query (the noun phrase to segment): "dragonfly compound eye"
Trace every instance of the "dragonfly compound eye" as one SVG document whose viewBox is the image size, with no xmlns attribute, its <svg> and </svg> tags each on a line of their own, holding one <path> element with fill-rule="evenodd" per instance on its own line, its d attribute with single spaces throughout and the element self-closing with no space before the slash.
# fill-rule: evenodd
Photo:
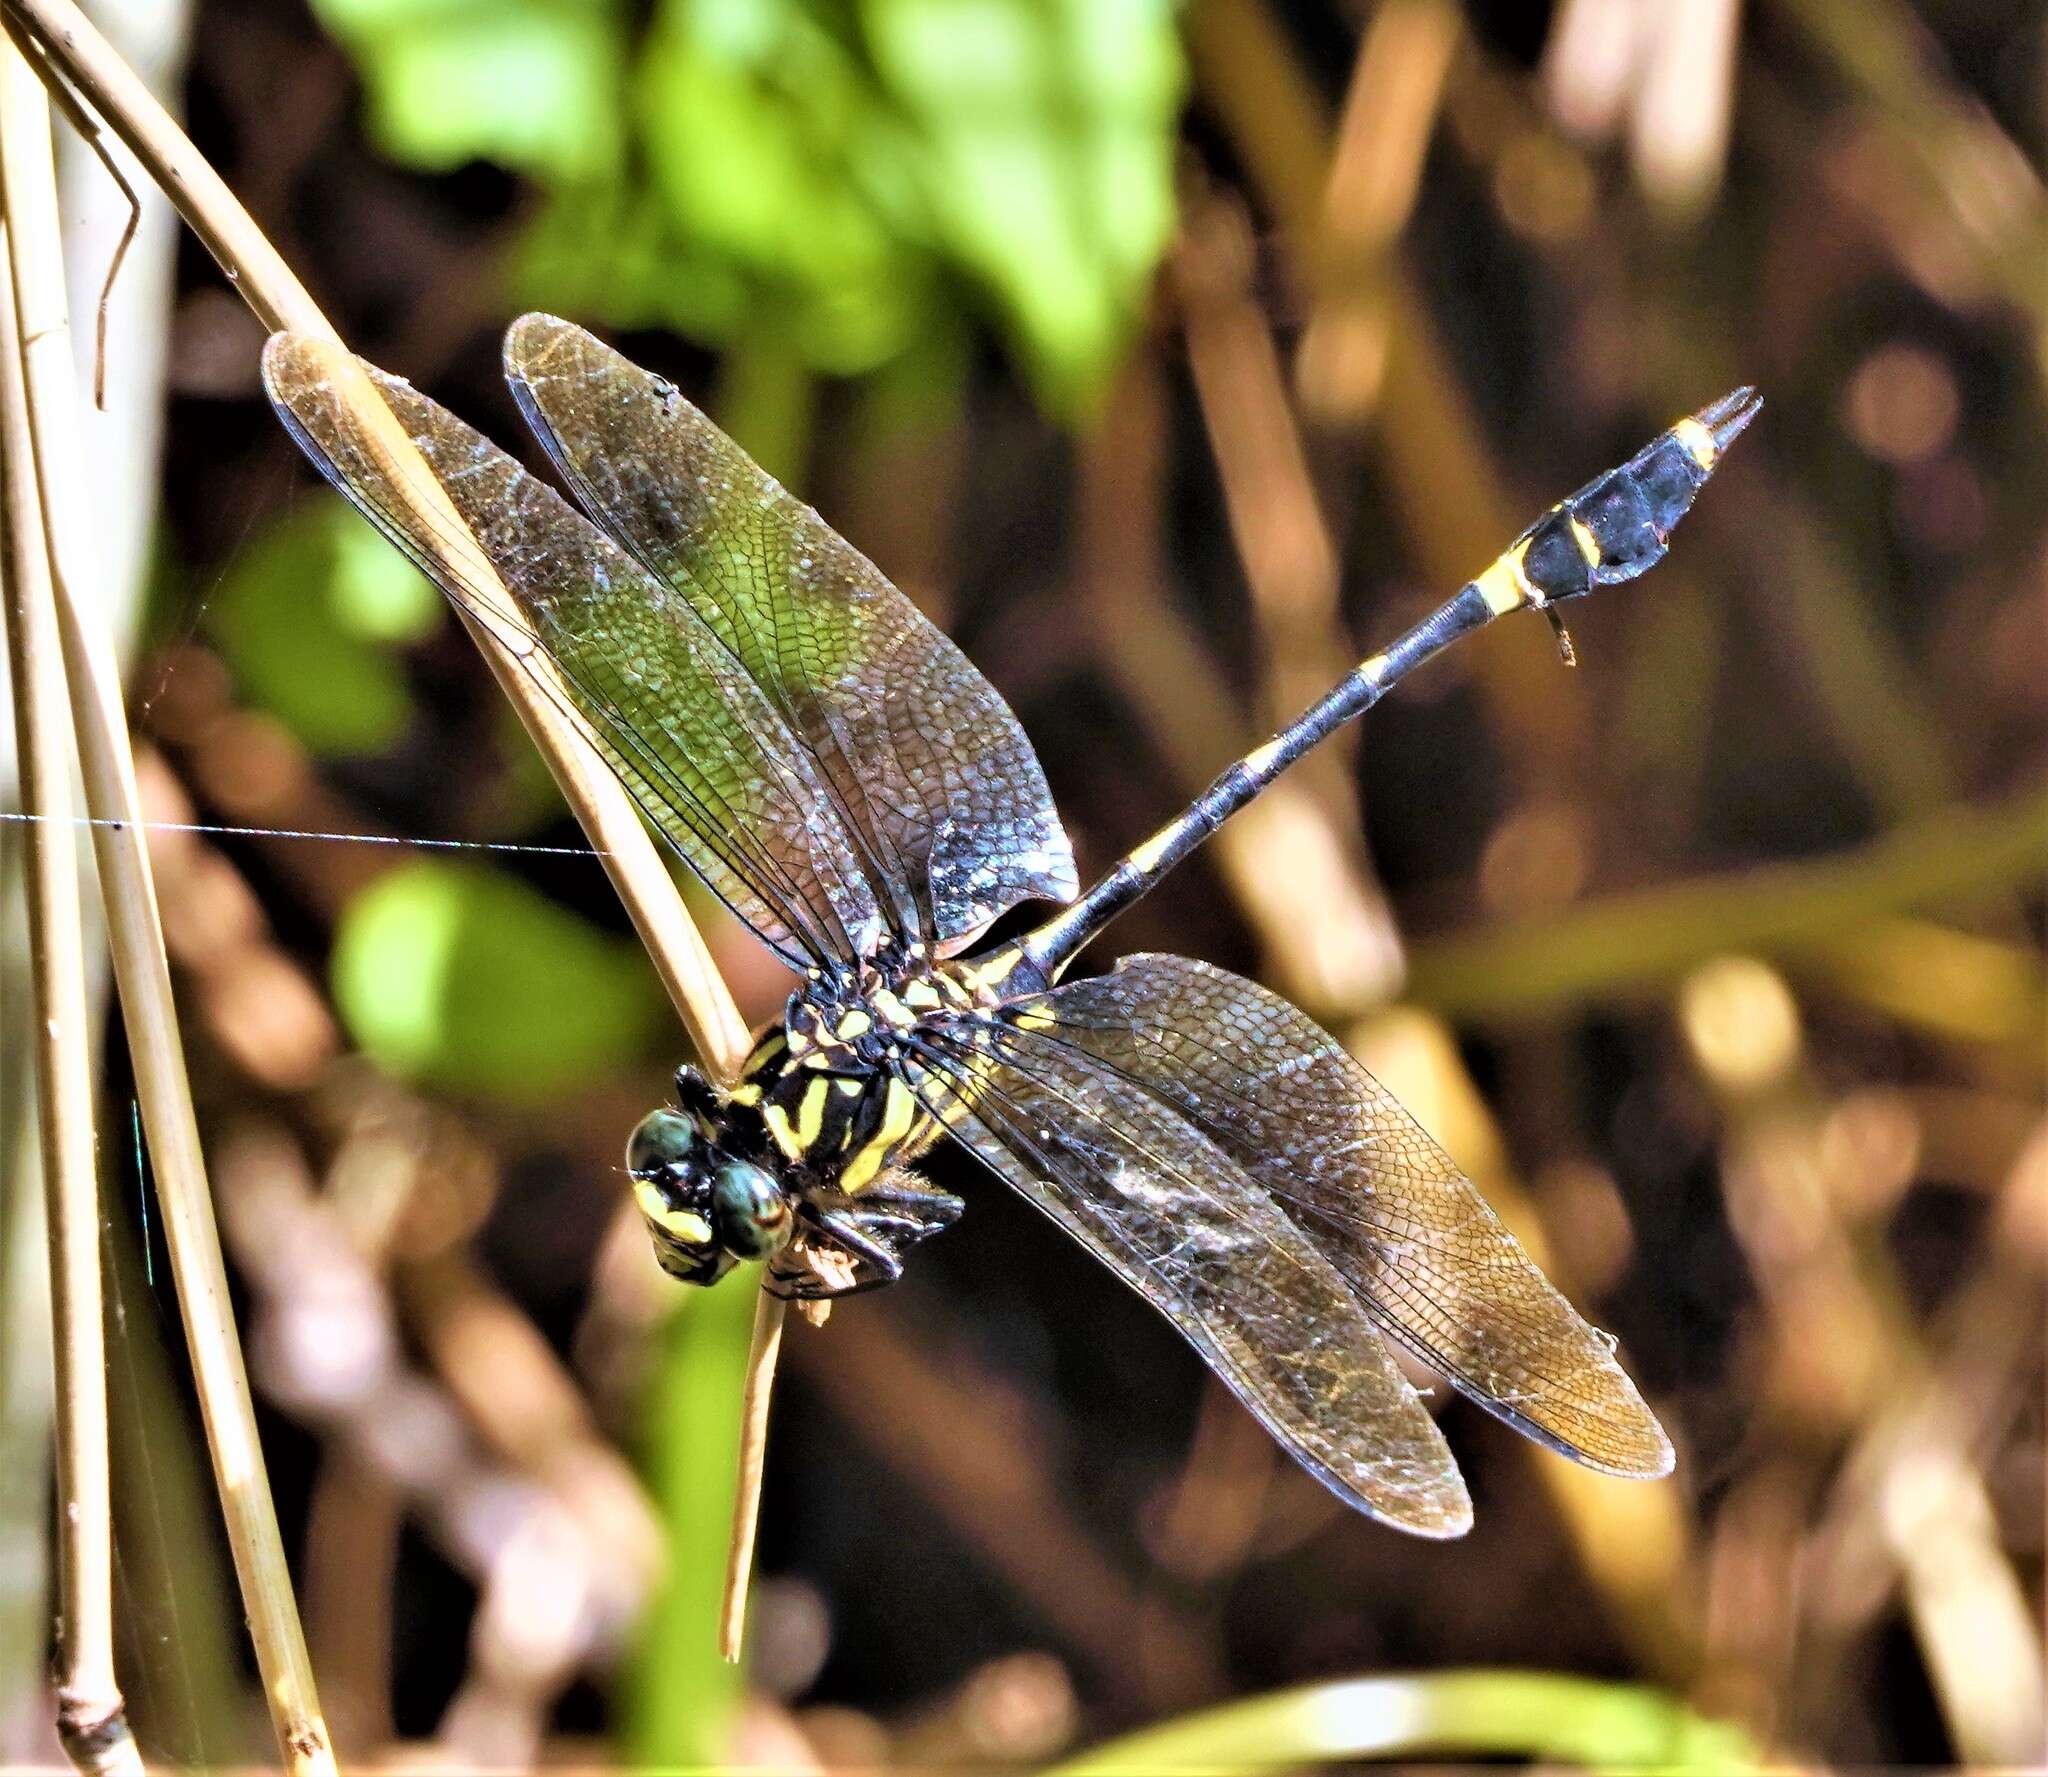
<svg viewBox="0 0 2048 1777">
<path fill-rule="evenodd" d="M 713 1217 L 719 1237 L 726 1248 L 743 1259 L 769 1258 L 788 1243 L 794 1224 L 789 1198 L 769 1173 L 743 1160 L 729 1159 L 719 1165 L 713 1175 L 711 1195 Z"/>
<path fill-rule="evenodd" d="M 667 1177 L 679 1177 L 701 1153 L 701 1143 L 691 1120 L 676 1110 L 661 1108 L 650 1113 L 637 1124 L 629 1138 L 626 1153 L 627 1170 L 636 1181 L 660 1182 Z"/>
<path fill-rule="evenodd" d="M 690 1120 L 674 1110 L 658 1109 L 640 1121 L 628 1141 L 626 1159 L 635 1199 L 647 1222 L 658 1262 L 666 1272 L 682 1281 L 709 1285 L 730 1269 L 735 1260 L 716 1238 L 713 1226 L 704 1146 Z"/>
</svg>

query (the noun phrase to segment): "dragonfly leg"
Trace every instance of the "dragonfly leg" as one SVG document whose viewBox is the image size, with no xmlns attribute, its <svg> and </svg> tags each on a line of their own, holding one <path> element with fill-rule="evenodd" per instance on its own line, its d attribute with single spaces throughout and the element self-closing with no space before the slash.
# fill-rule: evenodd
<svg viewBox="0 0 2048 1777">
<path fill-rule="evenodd" d="M 962 1198 L 918 1184 L 908 1174 L 898 1173 L 855 1195 L 821 1191 L 804 1202 L 804 1230 L 795 1246 L 829 1251 L 845 1261 L 850 1270 L 843 1278 L 815 1265 L 772 1271 L 767 1287 L 778 1294 L 799 1300 L 825 1300 L 883 1287 L 903 1275 L 903 1251 L 956 1222 L 965 1207 Z"/>
</svg>

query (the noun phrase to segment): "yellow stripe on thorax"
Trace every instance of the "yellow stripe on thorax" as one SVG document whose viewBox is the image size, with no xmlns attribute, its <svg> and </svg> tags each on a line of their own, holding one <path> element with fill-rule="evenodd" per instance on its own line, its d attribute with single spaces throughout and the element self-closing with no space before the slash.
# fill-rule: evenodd
<svg viewBox="0 0 2048 1777">
<path fill-rule="evenodd" d="M 858 1152 L 851 1156 L 842 1170 L 838 1181 L 840 1189 L 848 1193 L 857 1192 L 872 1180 L 897 1146 L 910 1134 L 918 1113 L 918 1102 L 900 1079 L 888 1078 L 882 1118 L 874 1133 Z"/>
</svg>

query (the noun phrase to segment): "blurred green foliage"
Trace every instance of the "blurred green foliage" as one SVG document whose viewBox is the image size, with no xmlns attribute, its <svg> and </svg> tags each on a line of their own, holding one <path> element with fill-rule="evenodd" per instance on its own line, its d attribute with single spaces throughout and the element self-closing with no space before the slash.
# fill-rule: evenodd
<svg viewBox="0 0 2048 1777">
<path fill-rule="evenodd" d="M 663 1006 L 653 975 L 636 943 L 607 936 L 517 879 L 499 871 L 465 862 L 426 859 L 396 868 L 350 902 L 338 926 L 330 966 L 335 1001 L 357 1044 L 379 1064 L 402 1077 L 530 1105 L 585 1088 L 637 1060 L 645 1052 Z"/>
<path fill-rule="evenodd" d="M 573 180 L 606 176 L 616 170 L 624 146 L 615 98 L 622 72 L 621 8 L 611 0 L 317 0 L 315 10 L 333 33 L 356 51 L 366 73 L 370 132 L 388 154 L 416 166 L 444 171 L 481 157 L 536 176 Z"/>
<path fill-rule="evenodd" d="M 1173 144 L 1184 73 L 1169 0 L 663 0 L 643 32 L 610 0 L 317 0 L 315 10 L 360 66 L 374 135 L 393 157 L 432 169 L 483 159 L 533 176 L 547 201 L 516 255 L 515 298 L 615 326 L 667 326 L 716 346 L 771 332 L 819 372 L 861 374 L 954 331 L 964 308 L 990 311 L 1053 412 L 1083 412 L 1120 358 L 1173 222 Z"/>
<path fill-rule="evenodd" d="M 315 753 L 358 754 L 381 750 L 397 740 L 409 717 L 410 701 L 402 667 L 388 645 L 418 638 L 441 620 L 441 600 L 434 587 L 335 496 L 306 503 L 238 556 L 207 607 L 208 625 L 247 702 L 275 716 Z"/>
<path fill-rule="evenodd" d="M 641 1469 L 668 1536 L 668 1564 L 663 1583 L 637 1630 L 624 1684 L 624 1745 L 634 1767 L 653 1769 L 712 1769 L 730 1756 L 732 1730 L 744 1691 L 744 1668 L 721 1658 L 717 1643 L 739 1454 L 743 1378 L 758 1290 L 751 1267 L 716 1290 L 673 1290 L 673 1309 L 659 1335 L 637 1422 L 647 1431 Z"/>
</svg>

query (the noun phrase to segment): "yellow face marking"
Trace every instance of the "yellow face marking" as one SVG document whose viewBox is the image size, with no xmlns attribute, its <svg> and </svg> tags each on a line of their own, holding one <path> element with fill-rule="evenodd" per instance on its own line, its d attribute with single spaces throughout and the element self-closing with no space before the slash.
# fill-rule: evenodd
<svg viewBox="0 0 2048 1777">
<path fill-rule="evenodd" d="M 1494 615 L 1504 615 L 1531 603 L 1531 594 L 1522 566 L 1527 547 L 1526 540 L 1498 558 L 1474 581 Z"/>
<path fill-rule="evenodd" d="M 1573 536 L 1588 567 L 1598 567 L 1602 559 L 1602 552 L 1598 541 L 1591 530 L 1574 516 L 1570 521 Z"/>
<path fill-rule="evenodd" d="M 700 1214 L 671 1207 L 657 1186 L 644 1179 L 634 1181 L 633 1192 L 637 1205 L 648 1219 L 684 1245 L 708 1245 L 713 1235 L 709 1224 Z"/>
<path fill-rule="evenodd" d="M 1719 456 L 1718 448 L 1711 432 L 1695 418 L 1685 418 L 1671 429 L 1702 469 L 1711 470 Z"/>
<path fill-rule="evenodd" d="M 792 1161 L 803 1159 L 804 1145 L 798 1138 L 785 1109 L 781 1105 L 770 1104 L 763 1109 L 763 1121 L 776 1145 Z"/>
<path fill-rule="evenodd" d="M 1148 872 L 1155 868 L 1170 847 L 1180 835 L 1184 822 L 1177 819 L 1161 829 L 1131 853 L 1131 863 L 1142 872 Z"/>
<path fill-rule="evenodd" d="M 872 1017 L 864 1010 L 856 1008 L 846 1012 L 834 1028 L 834 1034 L 843 1041 L 852 1041 L 868 1033 L 873 1027 Z"/>
<path fill-rule="evenodd" d="M 855 1192 L 871 1181 L 896 1147 L 910 1132 L 916 1120 L 918 1101 L 898 1079 L 891 1077 L 888 1082 L 882 1120 L 871 1138 L 847 1163 L 840 1174 L 839 1187 L 849 1193 Z"/>
</svg>

